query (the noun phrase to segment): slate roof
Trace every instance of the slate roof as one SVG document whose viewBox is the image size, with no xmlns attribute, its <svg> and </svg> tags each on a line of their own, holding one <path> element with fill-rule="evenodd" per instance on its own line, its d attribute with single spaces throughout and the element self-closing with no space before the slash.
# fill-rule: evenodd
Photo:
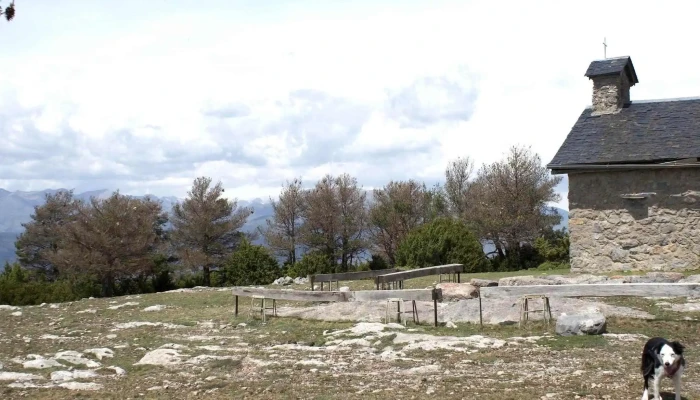
<svg viewBox="0 0 700 400">
<path fill-rule="evenodd" d="M 619 113 L 592 116 L 592 107 L 586 108 L 582 113 L 548 167 L 555 170 L 557 166 L 577 164 L 633 164 L 656 163 L 675 160 L 700 157 L 700 97 L 690 99 L 673 99 L 654 101 L 634 101 L 622 108 Z"/>
<path fill-rule="evenodd" d="M 631 86 L 639 82 L 630 57 L 629 56 L 619 57 L 592 61 L 585 74 L 586 77 L 592 78 L 597 76 L 610 75 L 619 75 L 624 70 L 628 76 Z"/>
</svg>

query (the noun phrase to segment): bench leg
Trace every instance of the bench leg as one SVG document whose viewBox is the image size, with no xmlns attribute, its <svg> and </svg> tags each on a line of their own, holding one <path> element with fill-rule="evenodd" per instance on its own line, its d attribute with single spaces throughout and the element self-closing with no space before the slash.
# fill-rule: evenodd
<svg viewBox="0 0 700 400">
<path fill-rule="evenodd" d="M 265 313 L 266 307 L 266 300 L 264 297 L 261 301 L 261 309 L 262 319 L 263 323 L 266 322 L 266 311 Z"/>
<path fill-rule="evenodd" d="M 400 323 L 401 321 L 401 305 L 402 301 L 398 301 L 400 302 L 397 302 L 397 314 L 396 312 L 397 322 Z"/>
<path fill-rule="evenodd" d="M 521 299 L 519 303 L 519 327 L 521 327 L 523 323 L 523 321 L 525 317 L 524 309 L 524 305 L 525 299 Z"/>
<path fill-rule="evenodd" d="M 419 319 L 416 302 L 415 300 L 412 300 L 412 304 L 414 319 L 414 323 L 418 325 L 419 323 Z"/>
<path fill-rule="evenodd" d="M 385 313 L 385 324 L 388 324 L 389 322 L 389 314 L 390 302 L 388 301 L 386 302 Z"/>
<path fill-rule="evenodd" d="M 524 318 L 526 324 L 529 320 L 529 299 L 526 299 L 524 303 Z"/>
<path fill-rule="evenodd" d="M 434 310 L 434 326 L 436 327 L 438 326 L 438 322 L 437 305 L 437 299 L 435 299 L 433 300 Z"/>
<path fill-rule="evenodd" d="M 403 316 L 403 314 L 406 314 L 405 306 L 405 302 L 403 300 L 399 303 L 402 305 L 402 314 L 404 326 L 407 326 L 407 320 L 408 318 Z"/>
</svg>

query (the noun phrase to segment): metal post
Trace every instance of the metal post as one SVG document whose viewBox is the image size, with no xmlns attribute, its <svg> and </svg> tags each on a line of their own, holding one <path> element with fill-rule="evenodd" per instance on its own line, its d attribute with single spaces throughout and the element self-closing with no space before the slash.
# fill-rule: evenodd
<svg viewBox="0 0 700 400">
<path fill-rule="evenodd" d="M 438 297 L 437 295 L 437 291 L 434 287 L 432 290 L 432 296 L 434 308 L 434 326 L 437 327 L 438 325 L 437 305 L 437 301 Z"/>
<path fill-rule="evenodd" d="M 438 325 L 437 305 L 437 300 L 434 296 L 434 301 L 433 299 L 434 305 L 434 326 L 437 327 Z"/>
<path fill-rule="evenodd" d="M 480 328 L 483 328 L 483 324 L 482 307 L 482 299 L 479 291 L 479 312 Z"/>
<path fill-rule="evenodd" d="M 238 305 L 238 295 L 235 295 L 235 310 L 234 314 L 237 318 L 239 310 Z"/>
</svg>

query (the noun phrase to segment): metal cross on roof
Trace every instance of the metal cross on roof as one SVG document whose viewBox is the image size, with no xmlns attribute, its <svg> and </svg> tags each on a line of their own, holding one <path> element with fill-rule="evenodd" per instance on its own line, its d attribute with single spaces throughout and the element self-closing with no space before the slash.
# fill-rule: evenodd
<svg viewBox="0 0 700 400">
<path fill-rule="evenodd" d="M 604 37 L 603 45 L 604 47 L 604 58 L 607 58 L 606 52 L 607 48 L 606 38 Z"/>
</svg>

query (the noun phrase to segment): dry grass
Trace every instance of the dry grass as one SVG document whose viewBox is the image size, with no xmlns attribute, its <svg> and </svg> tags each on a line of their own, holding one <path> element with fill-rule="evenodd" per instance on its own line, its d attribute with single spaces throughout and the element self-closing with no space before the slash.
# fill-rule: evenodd
<svg viewBox="0 0 700 400">
<path fill-rule="evenodd" d="M 97 391 L 78 391 L 61 388 L 10 388 L 11 381 L 0 381 L 0 398 L 5 399 L 186 399 L 195 398 L 218 399 L 245 398 L 268 399 L 415 399 L 421 398 L 466 399 L 539 399 L 549 394 L 549 399 L 639 399 L 643 382 L 639 371 L 639 355 L 644 339 L 632 337 L 622 340 L 617 336 L 555 337 L 552 328 L 535 322 L 521 329 L 516 326 L 487 326 L 483 330 L 467 323 L 454 328 L 421 326 L 360 335 L 331 335 L 327 333 L 353 327 L 351 323 L 308 321 L 286 318 L 271 318 L 267 324 L 245 317 L 249 305 L 244 300 L 240 306 L 243 314 L 235 319 L 232 313 L 233 298 L 228 291 L 206 290 L 196 292 L 166 293 L 110 299 L 83 300 L 51 307 L 23 307 L 21 316 L 11 316 L 12 310 L 0 310 L 0 363 L 4 365 L 0 372 L 20 372 L 36 374 L 44 378 L 33 383 L 46 384 L 52 371 L 67 370 L 69 365 L 38 370 L 26 368 L 11 359 L 34 353 L 49 358 L 60 351 L 107 347 L 114 351 L 114 357 L 97 360 L 92 354 L 85 357 L 106 366 L 119 366 L 127 372 L 121 377 L 106 369 L 98 370 L 99 377 L 75 380 L 102 385 Z M 639 333 L 649 336 L 661 335 L 680 340 L 686 344 L 689 365 L 684 384 L 684 399 L 700 398 L 700 377 L 695 367 L 699 342 L 697 313 L 676 313 L 659 306 L 655 300 L 625 298 L 608 301 L 646 310 L 657 316 L 657 320 L 608 319 L 608 331 L 615 334 Z M 146 353 L 166 344 L 180 345 L 184 361 L 203 354 L 229 357 L 170 366 L 135 365 Z M 116 324 L 133 321 L 162 322 L 180 327 L 149 326 L 116 329 Z M 435 345 L 453 341 L 457 350 L 433 349 L 428 346 L 411 349 L 410 341 Z M 424 278 L 406 282 L 408 287 L 426 287 L 436 280 Z M 163 311 L 143 312 L 143 308 L 158 304 L 168 306 Z M 344 285 L 359 289 L 368 282 L 351 282 Z M 107 307 L 128 303 L 139 303 L 113 310 Z M 481 342 L 474 334 L 493 339 Z M 671 391 L 670 381 L 665 381 L 664 390 Z M 75 365 L 73 369 L 84 370 L 85 366 Z M 47 334 L 58 338 L 40 339 Z M 77 313 L 89 309 L 96 313 Z"/>
</svg>

